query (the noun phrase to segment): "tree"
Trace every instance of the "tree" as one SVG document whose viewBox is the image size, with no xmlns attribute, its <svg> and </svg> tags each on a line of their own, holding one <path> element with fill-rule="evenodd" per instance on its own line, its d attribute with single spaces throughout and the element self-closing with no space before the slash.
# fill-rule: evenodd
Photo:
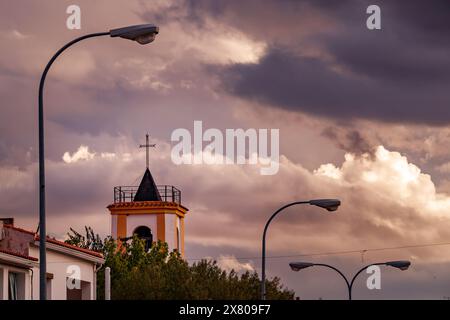
<svg viewBox="0 0 450 320">
<path fill-rule="evenodd" d="M 159 241 L 154 243 L 150 250 L 146 253 L 144 241 L 135 236 L 130 241 L 119 242 L 109 237 L 101 241 L 99 236 L 94 234 L 91 228 L 85 227 L 86 237 L 72 229 L 66 242 L 88 249 L 94 248 L 105 256 L 105 264 L 97 273 L 97 299 L 104 299 L 104 273 L 105 267 L 111 267 L 111 298 L 136 300 L 145 299 L 173 299 L 231 299 L 254 300 L 259 299 L 260 280 L 256 272 L 247 272 L 239 274 L 232 270 L 228 272 L 220 268 L 216 261 L 204 260 L 189 265 L 176 250 L 169 252 L 167 243 Z M 294 299 L 294 292 L 283 287 L 278 277 L 266 281 L 267 299 Z"/>
<path fill-rule="evenodd" d="M 80 233 L 76 231 L 71 227 L 70 230 L 67 234 L 69 238 L 65 242 L 69 244 L 77 246 L 81 248 L 92 250 L 98 252 L 103 252 L 103 246 L 104 248 L 103 242 L 98 234 L 95 234 L 92 228 L 85 226 L 85 230 L 86 236 L 81 235 Z"/>
</svg>

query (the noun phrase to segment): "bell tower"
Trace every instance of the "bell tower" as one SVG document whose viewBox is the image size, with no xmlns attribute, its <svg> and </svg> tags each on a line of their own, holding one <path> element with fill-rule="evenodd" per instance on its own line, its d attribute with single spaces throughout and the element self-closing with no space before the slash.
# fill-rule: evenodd
<svg viewBox="0 0 450 320">
<path fill-rule="evenodd" d="M 131 237 L 135 234 L 146 241 L 147 250 L 157 239 L 168 243 L 169 251 L 176 249 L 184 258 L 184 219 L 188 209 L 181 204 L 181 191 L 175 187 L 170 185 L 156 185 L 148 166 L 148 148 L 155 145 L 149 145 L 147 136 L 147 144 L 141 147 L 147 147 L 147 167 L 141 181 L 139 186 L 118 186 L 114 187 L 114 202 L 108 206 L 111 216 L 111 234 L 114 239 L 127 239 Z"/>
</svg>

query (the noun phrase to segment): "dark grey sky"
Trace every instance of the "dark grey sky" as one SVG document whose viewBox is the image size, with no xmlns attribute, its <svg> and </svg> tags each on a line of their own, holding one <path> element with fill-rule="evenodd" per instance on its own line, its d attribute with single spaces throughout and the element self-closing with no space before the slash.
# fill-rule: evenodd
<svg viewBox="0 0 450 320">
<path fill-rule="evenodd" d="M 364 118 L 387 122 L 446 125 L 450 120 L 448 88 L 450 84 L 450 44 L 447 34 L 450 4 L 443 1 L 407 1 L 388 1 L 379 3 L 382 7 L 382 31 L 369 31 L 362 26 L 364 18 L 361 14 L 371 1 L 342 1 L 338 9 L 320 2 L 300 1 L 296 2 L 286 1 L 292 9 L 301 11 L 306 2 L 314 10 L 323 11 L 334 24 L 334 30 L 301 40 L 295 38 L 295 32 L 289 34 L 293 42 L 285 43 L 283 31 L 279 41 L 276 35 L 269 39 L 270 46 L 258 64 L 248 63 L 231 65 L 214 71 L 220 73 L 222 85 L 227 92 L 245 99 L 254 100 L 290 110 L 351 121 L 355 118 Z M 322 55 L 311 57 L 302 52 L 302 47 L 312 46 L 322 49 Z M 272 23 L 263 19 L 259 23 L 259 31 L 270 28 Z M 237 14 L 236 19 L 245 19 Z M 211 14 L 216 15 L 215 6 Z M 232 6 L 227 1 L 225 7 Z"/>
</svg>

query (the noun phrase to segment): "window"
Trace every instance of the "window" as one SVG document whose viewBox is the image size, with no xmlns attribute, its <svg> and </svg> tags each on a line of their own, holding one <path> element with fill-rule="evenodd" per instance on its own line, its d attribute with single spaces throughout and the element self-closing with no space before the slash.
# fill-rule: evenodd
<svg viewBox="0 0 450 320">
<path fill-rule="evenodd" d="M 25 273 L 19 272 L 9 272 L 8 275 L 8 299 L 11 300 L 24 300 L 25 298 L 25 282 L 26 280 Z"/>
<path fill-rule="evenodd" d="M 9 298 L 6 296 L 7 292 L 3 292 L 5 286 L 3 285 L 4 277 L 4 273 L 8 271 L 6 270 L 0 266 L 0 300 L 3 300 Z"/>
<path fill-rule="evenodd" d="M 8 279 L 8 299 L 11 300 L 18 300 L 18 277 L 17 273 L 11 272 L 9 272 Z"/>
</svg>

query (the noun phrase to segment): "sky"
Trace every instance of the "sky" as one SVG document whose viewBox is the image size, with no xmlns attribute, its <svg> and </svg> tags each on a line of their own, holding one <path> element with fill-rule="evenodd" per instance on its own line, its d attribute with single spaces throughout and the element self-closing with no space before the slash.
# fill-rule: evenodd
<svg viewBox="0 0 450 320">
<path fill-rule="evenodd" d="M 62 240 L 70 227 L 80 230 L 86 224 L 105 237 L 110 231 L 110 216 L 106 206 L 113 202 L 113 186 L 138 184 L 145 170 L 145 152 L 139 148 L 148 132 L 157 149 L 150 149 L 150 170 L 157 183 L 174 185 L 182 191 L 183 204 L 190 209 L 186 217 L 186 257 L 191 263 L 202 257 L 215 257 L 223 268 L 260 271 L 261 236 L 265 222 L 274 210 L 291 201 L 319 198 L 339 198 L 343 205 L 333 214 L 312 206 L 290 208 L 274 220 L 268 232 L 268 276 L 277 276 L 302 299 L 346 299 L 343 280 L 328 269 L 312 268 L 294 274 L 287 263 L 298 260 L 332 264 L 350 276 L 365 264 L 393 260 L 409 260 L 413 263 L 408 272 L 382 267 L 382 290 L 367 290 L 364 276 L 355 284 L 354 297 L 358 299 L 445 299 L 450 296 L 450 245 L 427 245 L 450 243 L 450 128 L 450 79 L 450 4 L 444 0 L 423 1 L 303 0 L 234 0 L 76 1 L 5 1 L 0 2 L 1 57 L 0 62 L 0 217 L 14 217 L 16 225 L 35 230 L 38 222 L 37 86 L 43 68 L 54 52 L 74 37 L 134 24 L 153 23 L 161 28 L 155 41 L 143 47 L 132 41 L 106 37 L 86 40 L 69 49 L 53 65 L 45 86 L 45 125 L 48 233 Z M 202 121 L 204 129 L 279 129 L 280 165 L 276 175 L 260 175 L 261 164 L 175 165 L 171 158 L 171 132 L 182 127 L 192 132 L 195 120 Z M 366 8 L 373 3 L 381 8 L 381 30 L 366 29 Z M 68 30 L 66 7 L 76 3 L 81 9 L 81 30 Z"/>
</svg>

